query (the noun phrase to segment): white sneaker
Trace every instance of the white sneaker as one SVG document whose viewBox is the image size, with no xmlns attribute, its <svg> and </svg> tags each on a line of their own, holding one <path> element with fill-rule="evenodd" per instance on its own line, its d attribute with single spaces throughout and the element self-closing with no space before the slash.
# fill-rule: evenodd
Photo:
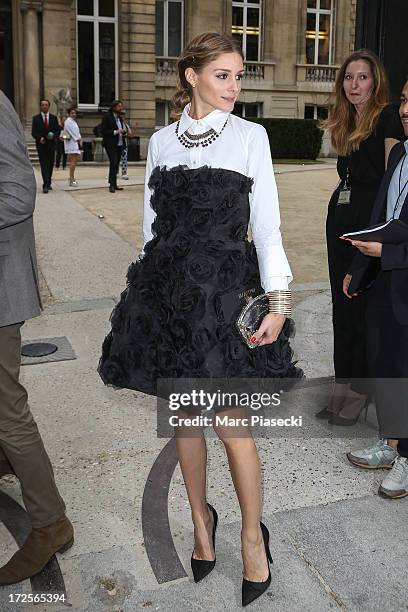
<svg viewBox="0 0 408 612">
<path fill-rule="evenodd" d="M 387 475 L 382 482 L 379 488 L 379 494 L 392 499 L 404 498 L 402 497 L 408 496 L 408 459 L 403 457 L 398 456 L 394 463 L 392 470 Z"/>
<path fill-rule="evenodd" d="M 387 444 L 387 440 L 382 438 L 374 446 L 347 453 L 347 458 L 352 464 L 362 468 L 371 469 L 392 468 L 392 465 L 398 455 L 397 450 Z"/>
<path fill-rule="evenodd" d="M 69 186 L 76 187 L 78 186 L 78 184 L 76 180 L 73 180 L 69 179 Z"/>
<path fill-rule="evenodd" d="M 129 176 L 126 174 L 125 174 L 121 176 L 122 180 L 129 180 Z"/>
</svg>

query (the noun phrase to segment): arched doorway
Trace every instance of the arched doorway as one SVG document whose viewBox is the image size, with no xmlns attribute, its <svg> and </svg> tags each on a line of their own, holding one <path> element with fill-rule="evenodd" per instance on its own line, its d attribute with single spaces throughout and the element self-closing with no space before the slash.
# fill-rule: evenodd
<svg viewBox="0 0 408 612">
<path fill-rule="evenodd" d="M 4 91 L 8 98 L 14 103 L 14 89 L 13 66 L 12 24 L 12 13 L 11 0 L 0 0 L 0 89 Z"/>
</svg>

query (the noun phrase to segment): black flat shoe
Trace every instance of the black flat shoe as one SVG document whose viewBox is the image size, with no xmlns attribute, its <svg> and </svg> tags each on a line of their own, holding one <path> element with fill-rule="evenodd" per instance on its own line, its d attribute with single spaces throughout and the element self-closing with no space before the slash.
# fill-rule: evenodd
<svg viewBox="0 0 408 612">
<path fill-rule="evenodd" d="M 116 191 L 121 190 L 123 190 L 125 188 L 116 186 L 115 189 Z"/>
<path fill-rule="evenodd" d="M 109 192 L 111 193 L 115 193 L 115 188 L 112 186 L 109 187 Z"/>
<path fill-rule="evenodd" d="M 269 563 L 273 563 L 269 547 L 269 532 L 266 526 L 261 522 L 260 524 L 262 532 L 265 550 L 268 562 L 268 568 L 269 574 L 267 579 L 262 582 L 255 582 L 247 580 L 243 577 L 242 586 L 242 606 L 244 607 L 251 603 L 261 596 L 269 587 L 271 582 L 271 575 Z"/>
<path fill-rule="evenodd" d="M 332 415 L 333 417 L 333 412 L 330 411 L 327 406 L 321 410 L 314 415 L 316 418 L 321 419 L 327 419 L 331 418 Z"/>
<path fill-rule="evenodd" d="M 216 562 L 216 558 L 211 561 L 194 559 L 192 554 L 191 559 L 191 567 L 194 579 L 196 583 L 200 581 L 208 575 L 212 571 L 214 567 Z M 218 516 L 216 510 L 208 503 L 207 505 L 213 514 L 213 518 L 214 522 L 213 526 L 212 537 L 214 552 L 215 554 L 215 534 L 217 526 L 218 520 Z"/>
</svg>

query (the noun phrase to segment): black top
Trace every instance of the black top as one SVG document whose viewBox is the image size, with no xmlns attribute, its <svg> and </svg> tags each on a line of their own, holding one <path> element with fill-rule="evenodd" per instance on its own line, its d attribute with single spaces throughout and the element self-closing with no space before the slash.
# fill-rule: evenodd
<svg viewBox="0 0 408 612">
<path fill-rule="evenodd" d="M 353 208 L 353 221 L 349 219 L 353 226 L 349 231 L 357 230 L 368 225 L 374 201 L 385 171 L 385 149 L 384 142 L 386 138 L 392 138 L 398 140 L 405 140 L 404 132 L 397 107 L 391 104 L 384 108 L 380 115 L 374 132 L 365 140 L 361 143 L 359 149 L 347 156 L 338 156 L 337 168 L 340 179 L 345 180 L 348 167 L 350 180 L 349 185 L 351 189 L 351 204 Z"/>
<path fill-rule="evenodd" d="M 113 112 L 107 112 L 103 117 L 101 125 L 100 131 L 103 137 L 103 146 L 106 148 L 113 148 L 118 145 L 119 138 L 119 134 L 113 134 L 118 128 L 116 118 Z M 122 118 L 119 116 L 120 123 L 123 129 L 125 127 Z M 121 137 L 125 138 L 124 133 Z"/>
</svg>

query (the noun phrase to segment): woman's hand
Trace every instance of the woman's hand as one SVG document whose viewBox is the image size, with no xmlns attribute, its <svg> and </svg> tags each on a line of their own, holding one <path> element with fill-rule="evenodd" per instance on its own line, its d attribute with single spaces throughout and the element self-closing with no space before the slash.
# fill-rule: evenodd
<svg viewBox="0 0 408 612">
<path fill-rule="evenodd" d="M 381 257 L 382 251 L 382 243 L 378 242 L 369 242 L 354 240 L 347 239 L 350 243 L 358 249 L 362 254 L 373 257 Z"/>
<path fill-rule="evenodd" d="M 343 280 L 343 292 L 346 296 L 346 297 L 350 299 L 357 296 L 358 294 L 356 293 L 350 294 L 348 290 L 352 277 L 352 275 L 348 274 L 347 273 Z"/>
<path fill-rule="evenodd" d="M 251 339 L 251 341 L 259 346 L 273 343 L 278 337 L 282 329 L 286 319 L 285 315 L 274 313 L 268 313 L 264 318 L 258 330 L 256 331 Z M 260 339 L 259 344 L 258 343 L 258 339 Z"/>
</svg>

